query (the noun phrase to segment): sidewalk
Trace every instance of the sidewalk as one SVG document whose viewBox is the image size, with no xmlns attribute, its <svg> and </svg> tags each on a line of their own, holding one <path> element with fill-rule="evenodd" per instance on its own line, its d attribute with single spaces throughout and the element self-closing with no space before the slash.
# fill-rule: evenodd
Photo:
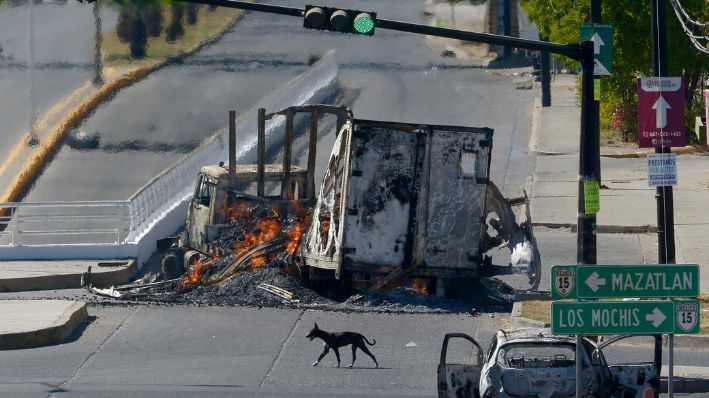
<svg viewBox="0 0 709 398">
<path fill-rule="evenodd" d="M 1 300 L 0 305 L 0 350 L 27 348 L 59 343 L 69 339 L 76 330 L 88 317 L 86 303 L 76 301 L 54 300 Z"/>
<path fill-rule="evenodd" d="M 554 227 L 568 227 L 575 231 L 577 220 L 577 196 L 578 186 L 580 110 L 576 104 L 575 77 L 571 75 L 559 75 L 552 84 L 552 107 L 542 108 L 539 101 L 535 104 L 530 151 L 537 154 L 535 170 L 532 177 L 531 201 L 532 219 L 535 225 Z M 597 216 L 599 233 L 632 233 L 655 232 L 657 224 L 657 207 L 655 197 L 655 188 L 648 187 L 646 159 L 637 157 L 619 158 L 603 157 L 607 154 L 638 152 L 635 148 L 617 148 L 601 147 L 601 167 L 602 183 L 610 189 L 601 189 L 600 210 Z M 709 200 L 709 158 L 700 153 L 678 155 L 678 186 L 674 187 L 675 234 L 677 263 L 695 263 L 701 266 L 701 292 L 709 292 L 709 242 L 706 237 L 709 229 L 709 214 L 706 210 L 706 205 Z"/>
<path fill-rule="evenodd" d="M 86 273 L 89 266 L 91 267 L 91 283 L 97 287 L 106 287 L 127 282 L 137 273 L 137 265 L 135 260 L 56 260 L 52 261 L 0 261 L 0 292 L 12 292 L 34 290 L 49 290 L 81 287 L 81 273 Z"/>
</svg>

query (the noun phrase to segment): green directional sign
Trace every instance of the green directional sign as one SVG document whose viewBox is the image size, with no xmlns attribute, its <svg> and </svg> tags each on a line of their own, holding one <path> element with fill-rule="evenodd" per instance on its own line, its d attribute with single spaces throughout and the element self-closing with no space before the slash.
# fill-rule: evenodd
<svg viewBox="0 0 709 398">
<path fill-rule="evenodd" d="M 695 300 L 678 301 L 662 300 L 655 301 L 603 301 L 581 302 L 567 301 L 553 302 L 551 307 L 552 315 L 551 329 L 553 334 L 580 335 L 636 334 L 691 334 L 698 333 L 700 328 L 699 315 L 699 302 Z"/>
<path fill-rule="evenodd" d="M 594 69 L 594 75 L 598 76 L 605 75 L 610 75 L 612 71 L 613 59 L 613 26 L 600 24 L 582 24 L 580 31 L 580 41 L 594 41 L 595 62 Z"/>
<path fill-rule="evenodd" d="M 688 298 L 699 296 L 700 291 L 699 282 L 699 268 L 698 264 L 656 265 L 645 264 L 643 265 L 553 265 L 551 271 L 551 290 L 553 299 L 576 298 Z"/>
<path fill-rule="evenodd" d="M 577 269 L 578 277 L 577 298 L 618 298 L 625 297 L 656 298 L 699 297 L 699 265 L 682 264 L 684 265 L 610 265 L 596 266 L 580 265 Z"/>
</svg>

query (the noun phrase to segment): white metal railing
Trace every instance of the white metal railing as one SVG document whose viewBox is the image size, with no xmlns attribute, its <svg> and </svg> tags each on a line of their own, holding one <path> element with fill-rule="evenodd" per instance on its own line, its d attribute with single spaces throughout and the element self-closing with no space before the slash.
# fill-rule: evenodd
<svg viewBox="0 0 709 398">
<path fill-rule="evenodd" d="M 128 234 L 130 224 L 128 210 L 130 201 L 98 201 L 86 202 L 0 202 L 0 246 L 11 246 L 41 244 L 109 243 L 114 244 L 119 244 L 124 242 Z"/>
</svg>

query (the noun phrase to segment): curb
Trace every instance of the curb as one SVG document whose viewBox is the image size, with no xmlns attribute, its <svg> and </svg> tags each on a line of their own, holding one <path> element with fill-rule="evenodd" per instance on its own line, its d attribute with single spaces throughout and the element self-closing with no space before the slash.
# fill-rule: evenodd
<svg viewBox="0 0 709 398">
<path fill-rule="evenodd" d="M 78 326 L 88 318 L 87 305 L 83 302 L 73 302 L 73 304 L 61 314 L 59 318 L 48 327 L 31 331 L 14 333 L 0 334 L 0 350 L 17 349 L 28 348 L 60 343 L 68 339 L 74 333 Z"/>
<path fill-rule="evenodd" d="M 618 225 L 598 225 L 597 229 L 597 233 L 613 234 L 632 233 L 654 233 L 658 231 L 658 227 L 651 225 L 620 226 Z M 576 232 L 577 228 L 577 223 L 548 223 L 542 222 L 536 223 L 532 222 L 533 227 L 545 227 L 553 229 L 558 229 L 567 228 L 571 230 L 571 232 Z"/>
<path fill-rule="evenodd" d="M 678 154 L 688 154 L 705 153 L 709 153 L 709 145 L 694 144 L 682 147 L 672 148 L 672 152 Z M 625 154 L 613 154 L 601 155 L 602 157 L 613 158 L 644 158 L 651 153 L 656 153 L 653 151 L 641 151 Z"/>
<path fill-rule="evenodd" d="M 38 150 L 24 165 L 21 170 L 3 194 L 1 202 L 15 202 L 20 201 L 27 189 L 36 179 L 40 171 L 49 163 L 68 131 L 77 126 L 92 112 L 107 99 L 114 95 L 119 91 L 141 80 L 150 74 L 175 61 L 191 54 L 216 41 L 236 25 L 246 13 L 242 11 L 220 31 L 213 35 L 208 37 L 189 51 L 183 52 L 151 65 L 141 67 L 125 73 L 111 82 L 104 85 L 97 92 L 90 96 L 70 113 L 43 141 Z M 5 215 L 6 209 L 0 209 L 0 216 Z"/>
<path fill-rule="evenodd" d="M 50 290 L 80 288 L 82 276 L 85 270 L 77 273 L 67 274 L 49 274 L 38 276 L 31 276 L 15 278 L 0 278 L 0 292 L 14 292 L 44 290 Z M 133 260 L 125 260 L 126 266 L 114 271 L 98 272 L 91 273 L 91 282 L 93 286 L 98 287 L 105 288 L 128 282 L 132 278 L 137 274 L 138 270 L 137 261 Z M 109 264 L 113 262 L 102 260 L 95 263 L 94 271 L 102 265 L 98 264 Z"/>
</svg>

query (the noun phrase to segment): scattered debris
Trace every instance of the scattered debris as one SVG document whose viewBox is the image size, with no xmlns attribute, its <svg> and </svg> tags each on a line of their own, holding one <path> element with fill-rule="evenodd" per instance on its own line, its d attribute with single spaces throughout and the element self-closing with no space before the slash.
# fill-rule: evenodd
<svg viewBox="0 0 709 398">
<path fill-rule="evenodd" d="M 257 287 L 263 290 L 273 294 L 286 300 L 293 300 L 293 293 L 279 287 L 264 283 L 262 283 Z"/>
</svg>

